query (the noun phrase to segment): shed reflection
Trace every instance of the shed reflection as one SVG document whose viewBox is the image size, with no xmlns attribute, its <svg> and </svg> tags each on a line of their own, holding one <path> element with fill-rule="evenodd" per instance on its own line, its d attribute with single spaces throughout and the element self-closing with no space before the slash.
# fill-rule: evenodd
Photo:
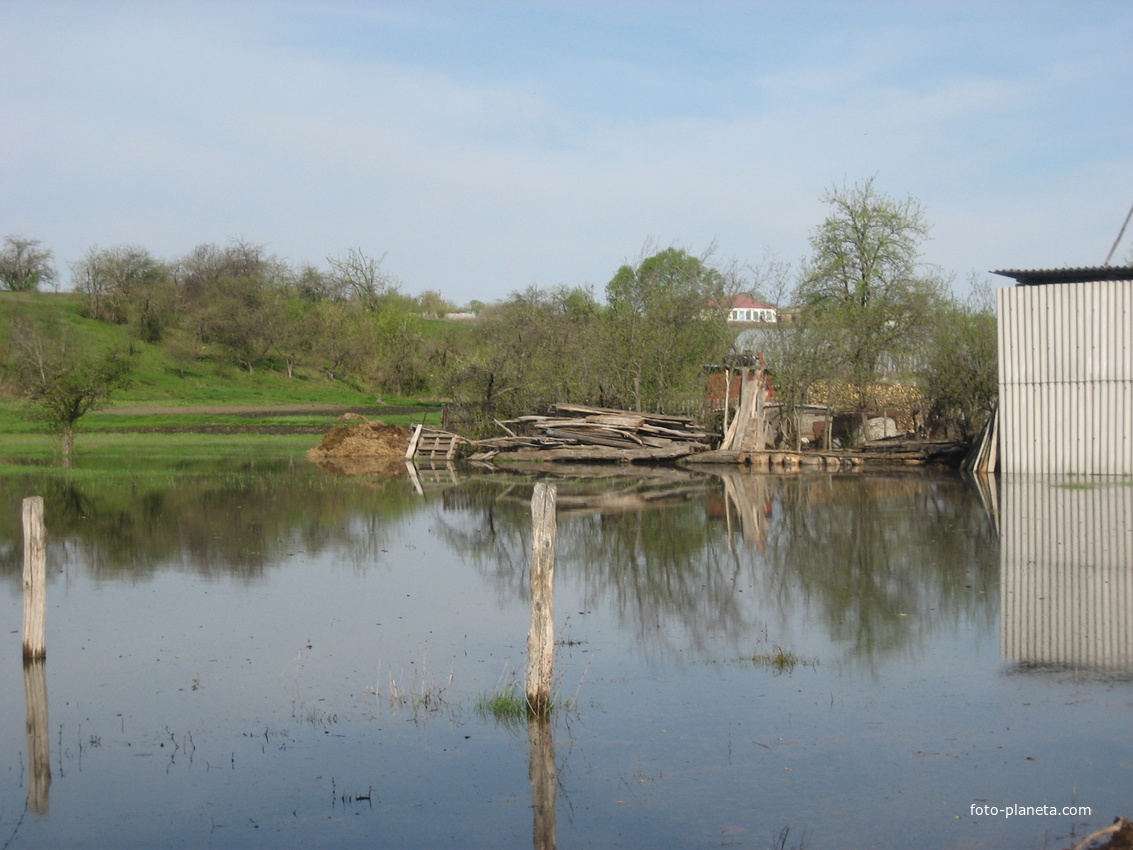
<svg viewBox="0 0 1133 850">
<path fill-rule="evenodd" d="M 1133 672 L 1133 487 L 1124 483 L 1025 475 L 1005 476 L 1001 483 L 1003 500 L 1001 562 L 1001 656 L 1024 666 L 1089 669 L 1105 672 Z"/>
</svg>

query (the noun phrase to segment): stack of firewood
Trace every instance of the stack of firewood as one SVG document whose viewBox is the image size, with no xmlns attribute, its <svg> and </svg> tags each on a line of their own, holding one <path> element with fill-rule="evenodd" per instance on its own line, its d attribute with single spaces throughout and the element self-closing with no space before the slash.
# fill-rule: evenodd
<svg viewBox="0 0 1133 850">
<path fill-rule="evenodd" d="M 505 451 L 531 458 L 537 453 L 543 459 L 596 460 L 629 460 L 672 459 L 708 449 L 715 436 L 701 429 L 691 418 L 566 404 L 554 404 L 547 415 L 530 415 L 498 423 L 508 436 L 475 441 L 473 445 L 483 456 Z"/>
</svg>

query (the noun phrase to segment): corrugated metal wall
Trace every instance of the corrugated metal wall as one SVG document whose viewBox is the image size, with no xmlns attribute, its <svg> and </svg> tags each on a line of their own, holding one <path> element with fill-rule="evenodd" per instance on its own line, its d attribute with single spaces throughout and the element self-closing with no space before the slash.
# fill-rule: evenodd
<svg viewBox="0 0 1133 850">
<path fill-rule="evenodd" d="M 1013 473 L 1133 475 L 1133 281 L 1120 281 L 1007 287 L 998 290 L 998 318 L 1001 471 Z"/>
<path fill-rule="evenodd" d="M 1054 479 L 1043 476 L 1015 475 L 1002 477 L 1002 529 L 1000 595 L 1001 656 L 1019 663 L 1133 671 L 1133 487 L 1118 484 L 1083 486 L 1078 479 Z"/>
</svg>

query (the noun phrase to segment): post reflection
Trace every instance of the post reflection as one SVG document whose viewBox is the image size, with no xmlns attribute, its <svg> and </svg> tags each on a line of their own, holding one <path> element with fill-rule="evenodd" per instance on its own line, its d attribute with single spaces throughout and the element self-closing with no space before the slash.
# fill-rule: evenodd
<svg viewBox="0 0 1133 850">
<path fill-rule="evenodd" d="M 1001 656 L 1025 667 L 1088 669 L 1113 672 L 1133 672 L 1133 627 L 1129 615 L 1133 608 L 1133 486 L 1096 479 L 1091 481 L 1016 474 L 1003 479 L 1001 574 Z"/>
<path fill-rule="evenodd" d="M 42 659 L 24 661 L 23 669 L 26 707 L 26 728 L 29 775 L 27 806 L 34 813 L 44 815 L 49 812 L 49 796 L 51 780 L 47 685 L 46 680 L 46 662 Z"/>
<path fill-rule="evenodd" d="M 528 721 L 528 732 L 530 752 L 529 771 L 532 790 L 533 824 L 533 847 L 537 850 L 554 850 L 557 846 L 557 810 L 556 806 L 557 774 L 552 727 L 549 716 L 533 716 Z"/>
</svg>

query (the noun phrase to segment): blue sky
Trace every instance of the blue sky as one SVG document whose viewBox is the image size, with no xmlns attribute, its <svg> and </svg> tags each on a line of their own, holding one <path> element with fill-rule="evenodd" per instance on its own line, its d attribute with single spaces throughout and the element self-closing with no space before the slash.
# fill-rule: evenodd
<svg viewBox="0 0 1133 850">
<path fill-rule="evenodd" d="M 916 197 L 933 229 L 922 255 L 966 288 L 967 276 L 992 270 L 1102 264 L 1133 200 L 1133 2 L 1114 0 L 1063 2 L 553 2 L 73 2 L 0 0 L 0 233 L 36 238 L 53 250 L 68 287 L 68 266 L 92 246 L 139 245 L 170 260 L 203 243 L 246 239 L 293 263 L 322 266 L 353 247 L 377 257 L 410 295 L 434 289 L 455 303 L 497 300 L 531 285 L 592 285 L 599 294 L 618 267 L 650 244 L 702 252 L 714 243 L 720 263 L 756 264 L 769 254 L 796 265 L 809 249 L 808 237 L 825 216 L 824 190 L 875 176 L 875 186 L 893 198 Z M 1129 234 L 1116 256 L 1133 258 Z"/>
</svg>

